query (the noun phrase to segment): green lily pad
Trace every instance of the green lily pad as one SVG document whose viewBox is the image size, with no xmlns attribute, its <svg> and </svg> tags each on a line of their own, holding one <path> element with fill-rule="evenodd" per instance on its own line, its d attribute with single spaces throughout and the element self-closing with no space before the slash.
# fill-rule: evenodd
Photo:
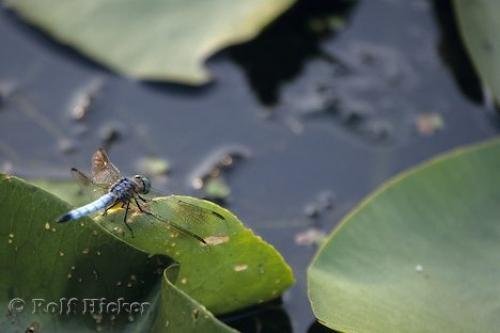
<svg viewBox="0 0 500 333">
<path fill-rule="evenodd" d="M 161 300 L 162 304 L 161 308 L 165 310 L 159 314 L 154 323 L 151 331 L 162 331 L 164 328 L 169 329 L 174 329 L 179 332 L 202 332 L 211 333 L 238 332 L 235 330 L 231 329 L 216 319 L 204 306 L 193 300 L 186 294 L 175 286 L 171 281 L 177 279 L 178 270 L 176 266 L 171 266 L 165 271 L 161 296 Z M 186 300 L 190 300 L 188 303 Z"/>
<path fill-rule="evenodd" d="M 496 102 L 500 105 L 500 37 L 498 33 L 500 30 L 500 2 L 488 0 L 470 0 L 466 1 L 454 0 L 454 7 L 458 20 L 461 35 L 464 41 L 468 52 L 472 59 L 474 66 L 485 86 L 491 91 Z"/>
<path fill-rule="evenodd" d="M 124 225 L 121 219 L 122 210 L 116 210 L 96 222 L 88 218 L 64 224 L 52 223 L 60 214 L 68 210 L 69 206 L 51 194 L 14 177 L 0 175 L 0 212 L 2 219 L 0 226 L 0 290 L 2 294 L 0 305 L 7 309 L 10 301 L 16 298 L 22 299 L 24 303 L 15 303 L 0 321 L 0 331 L 26 330 L 31 325 L 38 325 L 42 331 L 58 332 L 71 331 L 82 332 L 111 329 L 140 331 L 169 332 L 175 329 L 180 317 L 184 319 L 183 327 L 195 327 L 202 331 L 232 332 L 230 328 L 217 320 L 208 310 L 189 294 L 179 289 L 179 286 L 207 303 L 215 310 L 223 311 L 240 308 L 273 297 L 272 290 L 276 288 L 282 292 L 293 279 L 289 268 L 273 249 L 242 226 L 223 226 L 220 230 L 229 232 L 233 239 L 226 242 L 230 244 L 238 239 L 253 245 L 255 250 L 264 248 L 263 253 L 272 255 L 273 259 L 256 262 L 236 251 L 225 256 L 241 256 L 247 259 L 249 267 L 264 263 L 265 272 L 260 278 L 275 281 L 277 272 L 284 282 L 277 286 L 268 284 L 266 291 L 251 287 L 248 294 L 232 290 L 234 283 L 219 276 L 216 281 L 220 283 L 216 300 L 209 293 L 214 287 L 201 285 L 195 286 L 184 281 L 204 281 L 188 275 L 197 270 L 192 267 L 199 259 L 191 257 L 199 253 L 214 253 L 216 257 L 200 254 L 205 261 L 214 260 L 210 268 L 202 273 L 208 276 L 223 263 L 223 251 L 214 249 L 217 237 L 203 234 L 209 244 L 205 245 L 195 240 L 167 228 L 169 224 L 162 222 L 139 221 L 145 217 L 132 216 L 135 239 L 128 233 L 118 233 L 114 227 Z M 130 313 L 124 310 L 119 313 L 106 311 L 96 314 L 84 313 L 85 299 L 104 299 L 105 304 L 116 302 L 120 299 L 124 302 L 138 302 Z M 77 187 L 71 184 L 44 182 L 43 186 L 51 188 L 69 200 L 78 200 Z M 160 254 L 170 254 L 180 265 L 178 277 L 165 282 L 162 273 L 172 260 Z M 176 303 L 175 307 L 161 297 L 166 294 L 175 294 Z M 73 313 L 67 314 L 68 299 L 76 298 L 71 307 Z M 160 198 L 154 205 L 155 210 L 165 209 Z M 210 232 L 209 228 L 203 226 L 195 232 Z M 269 264 L 277 265 L 276 259 L 282 260 L 278 268 L 265 266 Z M 61 297 L 65 299 L 60 307 L 48 303 L 60 302 Z M 143 233 L 157 232 L 157 236 L 149 234 L 149 243 Z M 145 311 L 138 311 L 138 304 L 145 303 Z M 186 314 L 187 309 L 195 311 L 197 315 Z M 185 223 L 188 229 L 190 221 L 183 220 L 178 223 Z M 179 255 L 167 249 L 178 249 Z M 223 269 L 219 269 L 218 274 L 227 274 Z M 40 301 L 33 303 L 32 299 L 45 299 Z M 233 215 L 224 210 L 228 218 Z M 173 326 L 165 327 L 167 321 Z"/>
<path fill-rule="evenodd" d="M 29 22 L 40 27 L 61 42 L 70 45 L 95 60 L 117 71 L 137 78 L 151 80 L 170 80 L 190 84 L 199 84 L 207 81 L 210 77 L 203 65 L 203 61 L 216 51 L 226 46 L 251 39 L 259 33 L 261 29 L 293 4 L 296 0 L 235 0 L 150 0 L 146 1 L 126 0 L 73 0 L 69 1 L 49 0 L 8 0 L 7 4 L 16 11 Z"/>
<path fill-rule="evenodd" d="M 309 296 L 316 317 L 328 327 L 345 332 L 494 332 L 500 325 L 499 306 L 500 288 L 498 283 L 500 276 L 500 140 L 455 151 L 402 174 L 387 183 L 363 202 L 343 220 L 319 251 L 308 271 Z"/>
</svg>

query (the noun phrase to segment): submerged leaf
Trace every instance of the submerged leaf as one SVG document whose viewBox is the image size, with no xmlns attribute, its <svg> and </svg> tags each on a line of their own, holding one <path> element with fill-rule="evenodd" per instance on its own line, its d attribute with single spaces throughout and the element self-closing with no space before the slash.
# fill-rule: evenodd
<svg viewBox="0 0 500 333">
<path fill-rule="evenodd" d="M 251 39 L 266 25 L 291 5 L 296 0 L 201 0 L 190 1 L 180 0 L 150 0 L 146 1 L 126 0 L 8 0 L 7 3 L 29 22 L 41 27 L 60 41 L 73 47 L 115 70 L 140 79 L 157 80 L 169 80 L 191 84 L 199 84 L 208 81 L 209 75 L 202 64 L 209 55 L 226 46 Z"/>
<path fill-rule="evenodd" d="M 458 150 L 403 174 L 390 181 L 368 198 L 344 219 L 318 253 L 308 271 L 309 296 L 316 317 L 328 327 L 345 332 L 495 332 L 500 324 L 498 309 L 500 270 L 497 265 L 500 259 L 500 140 L 495 141 L 462 150 Z"/>
</svg>

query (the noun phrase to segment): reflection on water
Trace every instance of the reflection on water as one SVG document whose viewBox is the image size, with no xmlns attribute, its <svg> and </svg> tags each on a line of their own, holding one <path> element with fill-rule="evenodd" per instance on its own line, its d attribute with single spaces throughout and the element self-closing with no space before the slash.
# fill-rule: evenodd
<svg viewBox="0 0 500 333">
<path fill-rule="evenodd" d="M 230 58 L 242 67 L 250 84 L 256 93 L 261 102 L 268 105 L 276 104 L 280 98 L 280 86 L 284 83 L 293 79 L 300 74 L 304 65 L 311 59 L 325 57 L 320 47 L 320 42 L 327 37 L 332 38 L 335 32 L 348 26 L 347 20 L 350 12 L 358 1 L 348 0 L 333 1 L 327 0 L 308 0 L 299 1 L 278 20 L 273 23 L 255 40 L 229 49 Z"/>
</svg>

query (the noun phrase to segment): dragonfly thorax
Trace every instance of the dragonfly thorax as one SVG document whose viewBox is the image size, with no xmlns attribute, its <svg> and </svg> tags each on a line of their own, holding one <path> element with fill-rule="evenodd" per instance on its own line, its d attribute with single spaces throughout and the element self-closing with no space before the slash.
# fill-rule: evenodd
<svg viewBox="0 0 500 333">
<path fill-rule="evenodd" d="M 114 193 L 116 197 L 120 200 L 126 200 L 131 198 L 136 194 L 147 194 L 149 191 L 151 186 L 148 177 L 137 175 L 132 177 L 124 177 L 119 180 L 110 188 L 110 192 Z"/>
</svg>

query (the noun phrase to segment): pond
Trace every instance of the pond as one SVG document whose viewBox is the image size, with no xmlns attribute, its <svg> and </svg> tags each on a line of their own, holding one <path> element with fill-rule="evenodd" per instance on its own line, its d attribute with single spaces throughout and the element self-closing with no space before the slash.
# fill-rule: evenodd
<svg viewBox="0 0 500 333">
<path fill-rule="evenodd" d="M 310 332 L 326 330 L 315 323 L 307 296 L 306 269 L 317 249 L 315 237 L 331 230 L 347 212 L 380 184 L 397 173 L 451 148 L 497 135 L 499 127 L 498 115 L 483 103 L 480 86 L 458 37 L 450 5 L 445 2 L 413 1 L 405 2 L 389 0 L 330 3 L 326 0 L 300 1 L 253 41 L 224 50 L 209 59 L 208 66 L 215 80 L 201 87 L 133 81 L 115 74 L 66 47 L 54 42 L 43 33 L 22 22 L 16 15 L 4 8 L 0 12 L 0 85 L 2 91 L 14 90 L 15 94 L 4 93 L 0 107 L 0 168 L 26 178 L 69 178 L 69 167 L 88 168 L 89 157 L 96 148 L 105 145 L 124 173 L 130 174 L 137 170 L 137 161 L 148 156 L 156 156 L 169 162 L 171 173 L 158 186 L 171 193 L 201 195 L 192 185 L 192 178 L 202 164 L 216 152 L 227 149 L 245 154 L 223 175 L 231 194 L 223 203 L 251 228 L 279 250 L 294 270 L 297 283 L 282 297 L 282 305 L 276 302 L 223 318 L 230 324 L 245 331 L 261 331 Z M 68 111 L 76 96 L 97 87 L 84 121 L 75 121 Z M 326 17 L 331 26 L 324 28 Z"/>
</svg>

